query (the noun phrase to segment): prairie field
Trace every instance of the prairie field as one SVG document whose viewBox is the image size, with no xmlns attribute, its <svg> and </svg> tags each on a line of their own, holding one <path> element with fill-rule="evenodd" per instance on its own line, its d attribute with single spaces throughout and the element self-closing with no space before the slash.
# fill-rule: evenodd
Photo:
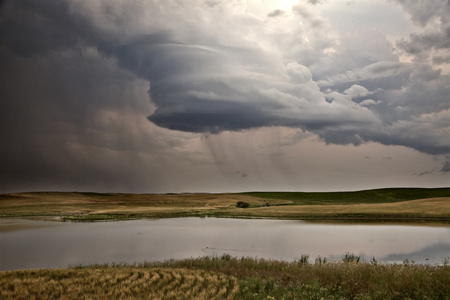
<svg viewBox="0 0 450 300">
<path fill-rule="evenodd" d="M 361 262 L 360 257 L 347 253 L 340 262 L 329 262 L 327 258 L 317 257 L 314 261 L 303 255 L 299 260 L 292 262 L 259 259 L 247 257 L 238 258 L 225 254 L 220 257 L 214 256 L 159 262 L 145 262 L 133 264 L 75 266 L 64 269 L 43 269 L 0 272 L 0 299 L 7 299 L 192 299 L 450 299 L 450 257 L 445 258 L 441 265 L 419 265 L 406 261 L 401 264 L 383 264 L 374 260 Z M 424 221 L 429 224 L 450 222 L 450 188 L 436 189 L 387 189 L 353 192 L 319 193 L 286 193 L 194 194 L 139 194 L 43 192 L 6 194 L 0 195 L 0 217 L 41 217 L 72 221 L 86 221 L 197 216 L 299 219 L 322 220 L 362 220 L 388 222 Z"/>
<path fill-rule="evenodd" d="M 78 268 L 51 270 L 32 270 L 5 272 L 0 272 L 0 299 L 130 299 L 233 299 L 238 290 L 238 283 L 236 278 L 218 273 L 214 273 L 197 270 L 163 268 L 146 268 L 124 267 L 116 268 L 94 267 Z"/>
<path fill-rule="evenodd" d="M 249 193 L 201 194 L 126 194 L 104 193 L 58 192 L 43 192 L 4 194 L 0 195 L 0 217 L 53 216 L 60 217 L 64 220 L 94 220 L 177 217 L 197 216 L 240 217 L 259 217 L 326 220 L 330 219 L 407 220 L 450 221 L 450 188 L 428 189 L 408 189 L 383 189 L 352 192 L 300 193 L 273 192 L 267 193 L 255 192 Z M 248 204 L 246 208 L 236 207 L 238 202 Z"/>
<path fill-rule="evenodd" d="M 341 262 L 330 263 L 320 257 L 312 264 L 305 255 L 299 261 L 289 262 L 247 258 L 234 258 L 227 255 L 222 256 L 127 265 L 100 265 L 73 267 L 66 269 L 49 269 L 0 272 L 0 299 L 178 299 L 384 299 L 449 299 L 450 291 L 450 267 L 446 264 L 439 266 L 417 265 L 406 262 L 402 264 L 379 264 L 375 261 L 360 262 L 357 256 L 347 253 Z"/>
</svg>

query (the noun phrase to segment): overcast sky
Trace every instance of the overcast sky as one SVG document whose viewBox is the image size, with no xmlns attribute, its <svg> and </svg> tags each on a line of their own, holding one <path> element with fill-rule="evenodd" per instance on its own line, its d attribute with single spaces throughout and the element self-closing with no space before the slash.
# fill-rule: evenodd
<svg viewBox="0 0 450 300">
<path fill-rule="evenodd" d="M 355 190 L 384 187 L 450 187 L 450 2 L 446 0 L 287 0 L 283 1 L 261 0 L 150 0 L 130 1 L 108 0 L 29 0 L 13 1 L 0 1 L 0 193 L 43 190 L 154 193 L 177 192 L 230 192 L 255 190 L 308 191 Z"/>
</svg>

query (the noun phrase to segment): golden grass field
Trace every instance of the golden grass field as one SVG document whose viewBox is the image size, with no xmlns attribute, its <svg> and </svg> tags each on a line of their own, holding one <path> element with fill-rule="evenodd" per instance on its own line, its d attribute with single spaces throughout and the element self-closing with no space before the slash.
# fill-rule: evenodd
<svg viewBox="0 0 450 300">
<path fill-rule="evenodd" d="M 124 214 L 155 217 L 180 213 L 197 213 L 226 210 L 225 209 L 234 209 L 237 201 L 247 201 L 255 205 L 259 205 L 267 201 L 263 199 L 244 195 L 234 194 L 177 194 L 171 195 L 163 194 L 108 194 L 105 196 L 101 194 L 81 193 L 22 193 L 14 194 L 0 195 L 0 216 L 31 215 L 52 216 L 67 215 Z M 274 201 L 277 203 L 284 203 L 281 201 Z"/>
<path fill-rule="evenodd" d="M 233 299 L 238 290 L 238 283 L 236 278 L 222 274 L 207 272 L 201 270 L 171 269 L 120 267 L 122 268 L 78 268 L 51 270 L 32 270 L 0 272 L 0 299 L 7 299 Z"/>
<path fill-rule="evenodd" d="M 90 220 L 136 218 L 150 218 L 192 216 L 266 217 L 277 218 L 302 219 L 382 219 L 391 220 L 414 219 L 450 221 L 450 197 L 441 197 L 382 203 L 372 203 L 328 204 L 315 205 L 309 204 L 303 204 L 290 200 L 261 198 L 245 194 L 110 194 L 43 192 L 41 193 L 29 193 L 7 194 L 0 195 L 0 217 L 47 216 L 59 216 L 69 220 Z M 249 208 L 239 208 L 235 206 L 239 200 L 249 203 Z M 271 206 L 263 206 L 267 203 Z"/>
<path fill-rule="evenodd" d="M 450 217 L 450 198 L 433 198 L 429 199 L 423 199 L 391 203 L 368 204 L 330 205 L 309 205 L 287 206 L 276 206 L 256 208 L 248 211 L 249 216 L 256 216 L 260 217 L 271 216 L 291 218 L 304 217 L 311 218 L 309 217 L 325 218 L 334 216 L 343 218 L 347 217 L 382 216 L 395 218 L 396 216 L 400 218 L 405 217 L 421 217 L 439 218 L 446 219 Z"/>
</svg>

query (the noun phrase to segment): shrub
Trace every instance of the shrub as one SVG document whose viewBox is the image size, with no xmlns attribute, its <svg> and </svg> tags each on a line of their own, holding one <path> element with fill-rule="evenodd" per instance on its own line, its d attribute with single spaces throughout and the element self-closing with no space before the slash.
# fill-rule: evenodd
<svg viewBox="0 0 450 300">
<path fill-rule="evenodd" d="M 249 206 L 250 205 L 246 202 L 242 201 L 238 201 L 236 205 L 236 207 L 241 208 L 248 208 Z"/>
</svg>

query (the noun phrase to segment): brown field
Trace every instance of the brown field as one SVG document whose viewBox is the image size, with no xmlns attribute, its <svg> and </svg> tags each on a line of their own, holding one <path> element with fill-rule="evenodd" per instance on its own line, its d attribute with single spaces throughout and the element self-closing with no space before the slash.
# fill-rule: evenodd
<svg viewBox="0 0 450 300">
<path fill-rule="evenodd" d="M 7 299 L 234 299 L 239 287 L 237 279 L 231 276 L 199 270 L 144 268 L 123 267 L 117 268 L 79 268 L 52 270 L 31 270 L 0 272 L 0 299 Z"/>
<path fill-rule="evenodd" d="M 58 193 L 27 193 L 0 195 L 0 216 L 50 216 L 73 215 L 91 215 L 106 214 L 133 215 L 145 217 L 174 216 L 178 215 L 215 212 L 234 208 L 237 201 L 245 201 L 258 206 L 262 205 L 266 200 L 244 195 L 236 194 L 177 194 L 171 195 L 163 194 L 103 194 L 81 193 Z M 279 204 L 286 202 L 286 201 L 275 200 L 274 203 Z"/>
<path fill-rule="evenodd" d="M 285 206 L 275 206 L 256 208 L 246 211 L 247 216 L 264 217 L 277 217 L 296 218 L 300 217 L 311 218 L 357 218 L 373 217 L 390 219 L 388 218 L 421 218 L 449 219 L 450 215 L 450 198 L 433 198 L 429 199 L 422 199 L 391 203 L 369 204 L 331 205 L 307 205 Z"/>
<path fill-rule="evenodd" d="M 141 218 L 149 218 L 193 216 L 263 217 L 297 219 L 359 219 L 396 220 L 421 220 L 450 221 L 450 197 L 443 197 L 384 203 L 362 203 L 311 205 L 299 204 L 291 200 L 273 199 L 266 199 L 243 194 L 111 194 L 45 192 L 47 193 L 25 193 L 0 195 L 0 217 L 53 216 L 58 216 L 70 220 L 91 220 Z M 239 200 L 250 204 L 249 208 L 237 208 L 236 204 Z M 271 206 L 263 206 L 267 202 Z"/>
</svg>

